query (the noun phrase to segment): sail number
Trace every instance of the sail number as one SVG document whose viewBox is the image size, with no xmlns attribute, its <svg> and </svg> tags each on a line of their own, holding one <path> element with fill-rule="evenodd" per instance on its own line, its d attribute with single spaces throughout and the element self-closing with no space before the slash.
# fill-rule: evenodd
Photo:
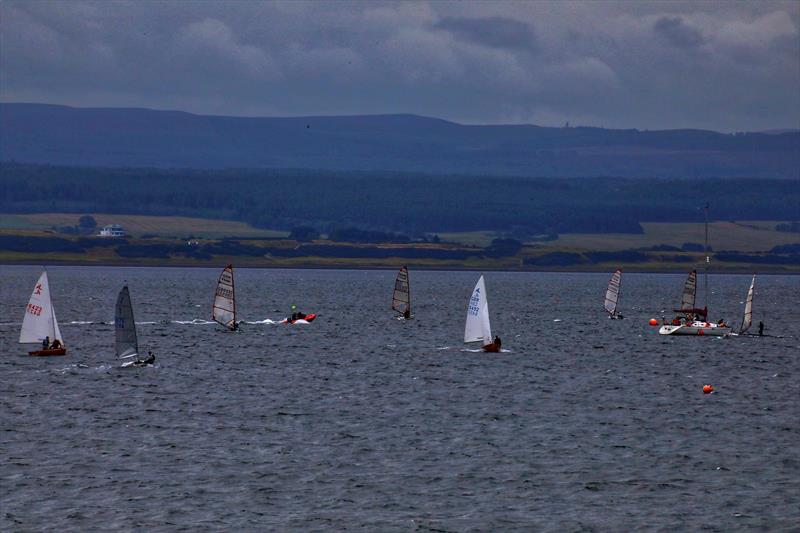
<svg viewBox="0 0 800 533">
<path fill-rule="evenodd" d="M 26 307 L 26 312 L 35 316 L 39 316 L 43 313 L 43 308 L 40 306 L 28 303 L 27 308 Z"/>
<path fill-rule="evenodd" d="M 231 299 L 233 298 L 233 294 L 231 290 L 223 287 L 218 287 L 216 291 L 216 296 L 219 296 L 224 298 Z"/>
<path fill-rule="evenodd" d="M 119 317 L 115 319 L 115 328 L 118 329 L 124 329 L 124 318 L 120 317 Z"/>
<path fill-rule="evenodd" d="M 480 307 L 479 308 L 480 300 L 480 296 L 479 291 L 475 291 L 473 295 L 470 300 L 468 310 L 469 314 L 476 317 L 479 313 Z"/>
</svg>

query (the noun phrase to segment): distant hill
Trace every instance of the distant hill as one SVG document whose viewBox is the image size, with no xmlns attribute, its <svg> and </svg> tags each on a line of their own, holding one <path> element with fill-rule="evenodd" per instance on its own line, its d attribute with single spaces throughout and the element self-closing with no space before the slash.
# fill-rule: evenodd
<svg viewBox="0 0 800 533">
<path fill-rule="evenodd" d="M 137 167 L 215 169 L 224 168 L 323 169 L 343 171 L 370 171 L 385 170 L 439 174 L 472 174 L 543 177 L 613 176 L 625 177 L 753 177 L 796 178 L 800 177 L 800 132 L 728 134 L 701 130 L 642 131 L 576 127 L 552 128 L 524 125 L 470 126 L 427 117 L 409 115 L 267 118 L 251 118 L 195 115 L 183 112 L 117 108 L 74 108 L 55 105 L 0 103 L 0 160 L 74 166 Z"/>
</svg>

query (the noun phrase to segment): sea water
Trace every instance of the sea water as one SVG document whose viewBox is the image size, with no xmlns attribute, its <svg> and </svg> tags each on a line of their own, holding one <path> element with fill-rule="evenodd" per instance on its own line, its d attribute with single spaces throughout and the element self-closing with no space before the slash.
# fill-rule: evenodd
<svg viewBox="0 0 800 533">
<path fill-rule="evenodd" d="M 412 321 L 396 320 L 390 308 L 395 271 L 276 270 L 235 269 L 235 284 L 241 332 L 227 332 L 210 320 L 213 292 L 220 269 L 50 267 L 51 294 L 68 351 L 66 357 L 36 358 L 24 355 L 35 346 L 17 344 L 24 309 L 40 268 L 19 266 L 0 268 L 0 530 L 51 529 L 325 530 L 361 528 L 368 531 L 567 530 L 661 529 L 666 530 L 795 529 L 800 519 L 800 385 L 800 277 L 758 276 L 753 315 L 773 337 L 708 338 L 659 336 L 647 319 L 668 317 L 679 300 L 685 275 L 623 274 L 620 304 L 625 320 L 607 320 L 602 305 L 609 274 L 485 272 L 492 331 L 503 339 L 504 354 L 484 354 L 462 343 L 467 303 L 479 272 L 411 272 Z M 114 355 L 113 311 L 117 293 L 126 281 L 130 288 L 141 348 L 157 354 L 154 368 L 121 369 Z M 739 325 L 750 276 L 713 275 L 709 317 Z M 293 306 L 319 317 L 308 325 L 280 325 Z M 716 392 L 704 396 L 703 384 L 712 384 Z"/>
</svg>

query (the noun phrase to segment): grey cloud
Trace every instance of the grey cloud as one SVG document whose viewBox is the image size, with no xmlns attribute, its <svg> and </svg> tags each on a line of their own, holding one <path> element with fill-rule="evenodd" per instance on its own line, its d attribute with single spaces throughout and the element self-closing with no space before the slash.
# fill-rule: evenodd
<svg viewBox="0 0 800 533">
<path fill-rule="evenodd" d="M 703 44 L 705 40 L 700 30 L 689 25 L 684 22 L 683 18 L 678 16 L 674 17 L 665 16 L 658 19 L 653 26 L 654 31 L 672 45 L 683 48 L 695 48 Z"/>
<path fill-rule="evenodd" d="M 520 21 L 498 16 L 493 17 L 473 18 L 447 16 L 442 18 L 435 24 L 435 28 L 450 32 L 456 37 L 468 42 L 473 42 L 497 48 L 535 48 L 535 36 L 530 26 Z"/>
<path fill-rule="evenodd" d="M 79 106 L 136 106 L 215 114 L 276 116 L 321 114 L 414 113 L 469 123 L 538 123 L 544 125 L 578 124 L 611 127 L 667 128 L 694 127 L 733 131 L 798 127 L 800 122 L 800 41 L 797 30 L 800 2 L 717 3 L 585 2 L 265 2 L 167 1 L 129 2 L 0 0 L 0 100 L 56 103 Z M 700 44 L 704 53 L 686 53 Z"/>
</svg>

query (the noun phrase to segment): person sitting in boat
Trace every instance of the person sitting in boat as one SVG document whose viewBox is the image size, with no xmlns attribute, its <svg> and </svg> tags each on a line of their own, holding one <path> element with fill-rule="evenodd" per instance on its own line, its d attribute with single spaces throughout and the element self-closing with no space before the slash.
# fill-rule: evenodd
<svg viewBox="0 0 800 533">
<path fill-rule="evenodd" d="M 150 365 L 154 364 L 155 360 L 155 355 L 151 352 L 153 351 L 148 351 L 148 356 L 140 362 L 142 366 L 146 365 Z"/>
<path fill-rule="evenodd" d="M 50 349 L 60 349 L 62 346 L 61 341 L 57 339 L 54 339 L 50 347 Z"/>
<path fill-rule="evenodd" d="M 502 343 L 500 338 L 496 335 L 493 342 L 499 350 L 499 347 L 500 349 Z"/>
<path fill-rule="evenodd" d="M 675 317 L 672 321 L 672 325 L 675 326 L 680 326 L 681 324 L 681 318 L 677 317 Z"/>
<path fill-rule="evenodd" d="M 45 350 L 49 349 L 50 345 L 50 340 L 49 336 L 47 336 L 43 339 L 42 344 L 42 349 Z"/>
<path fill-rule="evenodd" d="M 724 319 L 721 318 L 718 322 L 718 327 L 725 328 L 723 327 L 727 327 L 726 323 L 725 323 Z"/>
</svg>

